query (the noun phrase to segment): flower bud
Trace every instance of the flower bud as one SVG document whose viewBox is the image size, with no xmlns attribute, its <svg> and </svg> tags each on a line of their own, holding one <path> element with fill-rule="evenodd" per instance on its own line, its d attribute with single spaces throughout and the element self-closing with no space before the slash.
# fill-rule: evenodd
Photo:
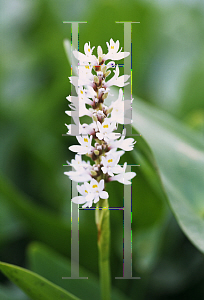
<svg viewBox="0 0 204 300">
<path fill-rule="evenodd" d="M 97 174 L 97 172 L 93 170 L 91 170 L 91 174 L 92 176 L 96 176 Z"/>
<path fill-rule="evenodd" d="M 97 157 L 99 155 L 99 151 L 96 149 L 95 148 L 94 153 Z"/>
<path fill-rule="evenodd" d="M 92 116 L 92 117 L 95 122 L 99 121 L 98 120 L 97 116 L 95 115 Z"/>
<path fill-rule="evenodd" d="M 99 64 L 102 64 L 103 59 L 102 58 L 102 57 L 97 58 L 99 59 Z"/>
<path fill-rule="evenodd" d="M 104 75 L 106 73 L 106 69 L 107 69 L 106 65 L 104 65 L 101 67 L 101 71 L 103 72 Z"/>
<path fill-rule="evenodd" d="M 109 70 L 103 75 L 106 77 L 108 77 L 110 75 L 111 71 Z"/>
<path fill-rule="evenodd" d="M 105 100 L 107 98 L 108 94 L 108 92 L 107 92 L 102 95 L 102 99 Z"/>
<path fill-rule="evenodd" d="M 94 81 L 97 85 L 99 83 L 99 79 L 98 76 L 95 75 L 94 77 Z"/>
<path fill-rule="evenodd" d="M 111 113 L 113 109 L 113 107 L 109 108 L 108 107 L 107 112 L 106 110 L 107 115 Z"/>
</svg>

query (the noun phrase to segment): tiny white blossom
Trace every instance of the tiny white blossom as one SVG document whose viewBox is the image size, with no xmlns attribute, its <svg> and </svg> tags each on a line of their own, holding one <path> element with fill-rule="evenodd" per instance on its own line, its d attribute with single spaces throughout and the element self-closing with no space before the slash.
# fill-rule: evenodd
<svg viewBox="0 0 204 300">
<path fill-rule="evenodd" d="M 86 97 L 84 96 L 77 97 L 75 96 L 69 96 L 65 98 L 72 103 L 68 106 L 75 111 L 76 111 L 78 107 L 79 117 L 87 115 L 87 116 L 91 116 L 91 114 L 89 110 L 87 109 L 85 104 L 92 104 L 92 101 Z M 72 116 L 72 111 L 65 111 L 66 114 L 70 116 Z M 80 91 L 83 93 L 83 90 Z"/>
<path fill-rule="evenodd" d="M 78 69 L 79 71 L 78 75 L 80 79 L 82 79 L 83 80 L 86 76 L 86 79 L 91 80 L 93 80 L 94 76 L 92 73 L 92 67 L 88 64 L 84 65 L 80 65 Z"/>
<path fill-rule="evenodd" d="M 109 144 L 108 145 L 110 149 L 119 148 L 126 151 L 132 151 L 134 147 L 134 145 L 136 142 L 133 138 L 129 138 L 125 139 L 125 137 L 126 129 L 123 129 L 122 135 L 120 139 L 119 140 L 115 140 L 109 141 Z"/>
<path fill-rule="evenodd" d="M 79 204 L 85 204 L 82 206 L 83 208 L 88 206 L 91 207 L 94 201 L 94 203 L 97 203 L 101 197 L 102 200 L 103 199 L 107 199 L 109 196 L 107 192 L 103 190 L 104 188 L 104 182 L 103 178 L 99 183 L 94 179 L 91 179 L 91 180 L 90 184 L 86 182 L 82 185 L 77 187 L 78 192 L 83 196 L 79 196 L 72 198 L 72 202 Z"/>
<path fill-rule="evenodd" d="M 86 78 L 86 74 L 82 74 L 81 77 L 75 76 L 68 77 L 70 81 L 71 84 L 73 84 L 77 92 L 78 87 L 83 87 L 81 86 L 90 85 L 91 87 L 92 82 L 87 76 Z"/>
<path fill-rule="evenodd" d="M 117 100 L 111 103 L 111 104 L 109 107 L 109 109 L 112 109 L 110 120 L 111 118 L 111 121 L 116 121 L 117 123 L 124 124 L 128 124 L 129 122 L 130 121 L 126 118 L 124 118 L 124 111 L 130 109 L 131 109 L 131 100 L 123 100 L 123 91 L 121 88 L 119 91 L 119 95 Z"/>
<path fill-rule="evenodd" d="M 117 181 L 124 184 L 128 185 L 131 184 L 131 181 L 128 180 L 130 180 L 136 176 L 136 173 L 134 172 L 127 172 L 125 173 L 126 168 L 127 164 L 127 162 L 125 162 L 123 167 L 121 167 L 120 172 L 118 175 L 115 175 L 109 178 L 109 181 Z"/>
<path fill-rule="evenodd" d="M 78 126 L 74 124 L 69 124 L 68 126 L 65 122 L 65 126 L 67 127 L 68 131 L 66 134 L 68 135 L 72 135 L 76 136 L 75 131 L 76 133 L 77 129 L 79 130 L 78 134 L 87 135 L 87 134 L 91 135 L 94 134 L 95 130 L 94 131 L 95 125 L 93 123 L 89 124 L 83 123 L 85 124 L 80 124 L 79 122 L 79 126 Z"/>
<path fill-rule="evenodd" d="M 88 43 L 85 43 L 84 48 L 85 55 L 89 57 L 90 56 L 92 55 L 93 50 L 95 47 L 95 46 L 91 48 L 90 45 L 90 41 L 88 45 Z"/>
<path fill-rule="evenodd" d="M 88 135 L 86 136 L 76 136 L 76 137 L 78 141 L 81 145 L 74 145 L 69 147 L 69 150 L 74 152 L 78 152 L 78 154 L 88 154 L 86 153 L 90 154 L 94 149 L 93 145 L 92 147 L 91 144 L 92 140 L 93 136 L 92 135 L 89 139 Z"/>
<path fill-rule="evenodd" d="M 117 133 L 113 133 L 112 131 L 116 129 L 116 122 L 112 122 L 112 124 L 108 118 L 106 118 L 104 122 L 101 124 L 98 120 L 97 123 L 97 127 L 98 125 L 99 132 L 95 133 L 99 140 L 105 139 L 103 140 L 107 141 L 112 140 L 112 139 L 116 139 L 118 135 Z"/>
<path fill-rule="evenodd" d="M 93 199 L 94 203 L 97 203 L 99 200 L 99 198 L 106 199 L 109 197 L 108 193 L 105 191 L 103 191 L 104 187 L 104 182 L 103 178 L 99 183 L 94 179 L 92 178 L 91 182 L 90 183 L 91 191 L 93 194 Z"/>
<path fill-rule="evenodd" d="M 115 43 L 111 37 L 110 41 L 110 45 L 107 41 L 106 43 L 108 48 L 108 53 L 105 55 L 104 60 L 111 59 L 118 60 L 122 59 L 126 57 L 131 53 L 128 52 L 120 52 L 122 51 L 122 47 L 118 53 L 119 47 L 119 41 L 118 39 Z"/>
<path fill-rule="evenodd" d="M 65 175 L 69 176 L 71 180 L 78 182 L 82 182 L 89 181 L 92 179 L 91 172 L 92 166 L 90 165 L 90 161 L 86 162 L 81 159 L 81 155 L 75 155 L 75 159 L 72 159 L 70 164 L 68 161 L 69 166 L 71 166 L 76 170 L 74 171 L 64 172 Z"/>
<path fill-rule="evenodd" d="M 93 196 L 90 189 L 90 184 L 87 182 L 84 183 L 84 184 L 80 186 L 78 184 L 77 188 L 78 192 L 83 196 L 77 196 L 71 199 L 73 203 L 80 204 L 85 204 L 82 206 L 83 208 L 88 206 L 90 207 L 92 206 Z"/>
<path fill-rule="evenodd" d="M 106 88 L 114 85 L 120 87 L 122 87 L 129 84 L 129 82 L 125 82 L 128 80 L 130 76 L 128 75 L 123 75 L 119 77 L 119 68 L 117 64 L 116 68 L 117 69 L 113 71 L 115 74 L 110 80 L 104 83 L 104 87 Z"/>
<path fill-rule="evenodd" d="M 118 164 L 121 155 L 124 154 L 124 151 L 114 152 L 109 151 L 105 157 L 103 155 L 102 158 L 101 164 L 102 162 L 103 166 L 101 168 L 104 174 L 108 173 L 108 175 L 113 176 L 114 176 L 115 171 L 117 173 L 116 165 Z"/>
<path fill-rule="evenodd" d="M 87 42 L 84 47 L 85 54 L 82 53 L 76 50 L 73 51 L 73 55 L 76 56 L 74 57 L 80 61 L 80 64 L 87 63 L 87 62 L 91 62 L 93 64 L 97 64 L 97 59 L 95 55 L 92 55 L 93 47 L 91 50 L 90 45 L 90 43 L 88 46 Z"/>
</svg>

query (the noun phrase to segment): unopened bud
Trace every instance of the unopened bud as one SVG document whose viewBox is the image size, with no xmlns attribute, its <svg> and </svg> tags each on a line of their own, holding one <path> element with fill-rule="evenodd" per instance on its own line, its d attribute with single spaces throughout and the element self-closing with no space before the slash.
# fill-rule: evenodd
<svg viewBox="0 0 204 300">
<path fill-rule="evenodd" d="M 103 75 L 106 77 L 108 77 L 110 75 L 111 71 L 109 70 Z"/>
<path fill-rule="evenodd" d="M 102 69 L 101 67 L 101 71 L 103 72 L 104 75 L 105 73 L 107 68 L 106 65 L 103 65 Z"/>
<path fill-rule="evenodd" d="M 97 116 L 95 115 L 92 116 L 92 117 L 95 122 L 99 121 L 98 120 Z"/>
<path fill-rule="evenodd" d="M 103 63 L 102 62 L 102 57 L 99 56 L 99 64 Z"/>
<path fill-rule="evenodd" d="M 95 148 L 94 153 L 97 157 L 99 155 L 99 151 L 96 149 Z"/>
<path fill-rule="evenodd" d="M 95 75 L 94 78 L 94 82 L 98 84 L 99 83 L 99 79 L 98 76 Z"/>
<path fill-rule="evenodd" d="M 107 115 L 111 113 L 113 109 L 113 107 L 109 108 L 108 107 L 107 112 L 106 110 Z"/>
<path fill-rule="evenodd" d="M 97 174 L 97 172 L 93 170 L 91 170 L 91 174 L 92 176 L 96 176 Z"/>
<path fill-rule="evenodd" d="M 107 98 L 108 94 L 108 92 L 107 92 L 103 94 L 102 98 L 103 100 Z"/>
</svg>

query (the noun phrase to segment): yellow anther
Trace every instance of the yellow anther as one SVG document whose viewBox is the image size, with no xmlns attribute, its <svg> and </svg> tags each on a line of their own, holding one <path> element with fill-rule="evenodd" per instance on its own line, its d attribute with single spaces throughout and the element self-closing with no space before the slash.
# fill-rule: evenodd
<svg viewBox="0 0 204 300">
<path fill-rule="evenodd" d="M 97 188 L 98 186 L 96 184 L 91 187 L 93 188 Z"/>
<path fill-rule="evenodd" d="M 112 159 L 109 159 L 108 162 L 109 163 L 113 161 Z"/>
<path fill-rule="evenodd" d="M 83 94 L 83 91 L 81 89 L 81 94 Z"/>
<path fill-rule="evenodd" d="M 90 48 L 89 47 L 88 52 L 90 52 Z"/>
<path fill-rule="evenodd" d="M 111 49 L 114 49 L 114 46 L 111 46 Z"/>
<path fill-rule="evenodd" d="M 89 193 L 87 192 L 89 191 L 85 190 L 86 193 Z"/>
<path fill-rule="evenodd" d="M 88 139 L 86 138 L 84 138 L 84 142 L 88 142 Z"/>
<path fill-rule="evenodd" d="M 89 69 L 89 66 L 85 66 L 86 69 Z"/>
<path fill-rule="evenodd" d="M 108 123 L 107 125 L 103 125 L 103 128 L 108 128 Z"/>
</svg>

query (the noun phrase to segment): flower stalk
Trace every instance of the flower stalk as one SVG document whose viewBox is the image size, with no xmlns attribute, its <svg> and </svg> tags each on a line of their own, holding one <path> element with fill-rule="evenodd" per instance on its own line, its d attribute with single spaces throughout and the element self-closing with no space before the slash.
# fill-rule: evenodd
<svg viewBox="0 0 204 300">
<path fill-rule="evenodd" d="M 100 275 L 101 295 L 101 299 L 104 300 L 110 300 L 111 298 L 111 286 L 110 263 L 110 212 L 108 208 L 108 199 L 100 199 L 98 203 L 97 204 L 95 212 L 95 219 L 97 227 L 98 233 L 97 241 L 99 254 L 99 271 Z"/>
</svg>

